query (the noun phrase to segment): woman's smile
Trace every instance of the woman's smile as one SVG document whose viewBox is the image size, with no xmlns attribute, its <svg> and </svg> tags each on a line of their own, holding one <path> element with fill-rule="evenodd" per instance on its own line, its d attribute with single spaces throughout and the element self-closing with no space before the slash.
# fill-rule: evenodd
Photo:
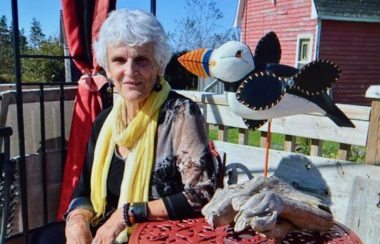
<svg viewBox="0 0 380 244">
<path fill-rule="evenodd" d="M 132 88 L 136 87 L 136 88 L 142 85 L 143 84 L 142 82 L 132 81 L 123 81 L 122 84 L 128 86 L 126 87 Z"/>
</svg>

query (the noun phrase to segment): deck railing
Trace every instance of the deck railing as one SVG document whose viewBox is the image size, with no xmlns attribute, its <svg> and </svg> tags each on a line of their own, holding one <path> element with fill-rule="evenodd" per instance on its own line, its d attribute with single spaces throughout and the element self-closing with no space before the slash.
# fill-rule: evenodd
<svg viewBox="0 0 380 244">
<path fill-rule="evenodd" d="M 14 216 L 12 230 L 8 230 L 9 236 L 18 236 L 23 233 L 22 237 L 27 244 L 29 231 L 22 231 L 32 229 L 50 222 L 55 219 L 55 215 L 57 207 L 57 200 L 59 195 L 62 173 L 65 157 L 65 147 L 71 122 L 72 110 L 72 105 L 76 92 L 76 88 L 75 84 L 65 83 L 37 83 L 32 84 L 24 84 L 22 93 L 23 109 L 23 123 L 24 143 L 25 147 L 21 149 L 25 154 L 25 160 L 20 160 L 20 147 L 18 126 L 19 122 L 19 117 L 17 111 L 17 93 L 14 86 L 4 85 L 8 90 L 3 90 L 0 94 L 0 127 L 10 126 L 14 132 L 10 139 L 10 155 L 16 162 L 16 179 L 13 186 L 16 190 L 17 194 L 12 207 L 15 211 Z"/>
<path fill-rule="evenodd" d="M 339 149 L 337 159 L 348 160 L 351 146 L 367 146 L 367 141 L 370 117 L 371 107 L 339 104 L 338 107 L 351 119 L 356 128 L 344 128 L 336 126 L 328 117 L 316 113 L 310 114 L 302 114 L 274 119 L 272 121 L 271 132 L 285 135 L 284 146 L 283 144 L 284 151 L 294 152 L 296 148 L 296 137 L 311 138 L 311 145 L 310 156 L 322 156 L 322 147 L 324 142 L 327 141 L 339 143 Z M 199 104 L 202 109 L 208 125 L 216 125 L 218 128 L 218 140 L 223 141 L 227 141 L 227 133 L 230 128 L 238 128 L 238 143 L 248 145 L 248 131 L 242 119 L 229 110 L 225 95 L 217 95 L 209 93 L 188 91 L 181 91 L 182 94 L 191 98 Z M 258 129 L 261 133 L 260 145 L 264 148 L 267 131 L 267 126 L 265 125 Z"/>
</svg>

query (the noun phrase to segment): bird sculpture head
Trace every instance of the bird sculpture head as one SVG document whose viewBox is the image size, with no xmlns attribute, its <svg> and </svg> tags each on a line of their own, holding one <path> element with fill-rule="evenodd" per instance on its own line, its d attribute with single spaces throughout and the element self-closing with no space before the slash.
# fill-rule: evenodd
<svg viewBox="0 0 380 244">
<path fill-rule="evenodd" d="M 203 48 L 191 51 L 179 57 L 178 61 L 191 72 L 201 77 L 208 77 L 215 78 L 222 81 L 230 83 L 240 81 L 251 71 L 255 69 L 254 59 L 252 55 L 251 51 L 247 45 L 241 42 L 235 41 L 228 41 L 216 49 L 212 50 Z M 234 69 L 234 73 L 230 71 Z"/>
<path fill-rule="evenodd" d="M 191 51 L 179 57 L 178 60 L 182 66 L 183 66 L 192 73 L 200 77 L 209 77 L 217 79 L 225 83 L 239 83 L 248 75 L 254 71 L 262 71 L 267 63 L 279 63 L 281 55 L 281 47 L 277 35 L 273 32 L 269 32 L 259 41 L 253 54 L 247 44 L 237 41 L 229 41 L 214 49 L 209 49 L 203 48 Z"/>
</svg>

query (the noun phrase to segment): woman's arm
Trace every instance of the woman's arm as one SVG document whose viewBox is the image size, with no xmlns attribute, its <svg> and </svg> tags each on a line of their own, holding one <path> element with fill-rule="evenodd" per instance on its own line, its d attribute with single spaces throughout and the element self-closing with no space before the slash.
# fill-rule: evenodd
<svg viewBox="0 0 380 244">
<path fill-rule="evenodd" d="M 107 109 L 100 113 L 96 120 L 94 122 L 87 147 L 87 151 L 85 161 L 82 169 L 81 176 L 73 192 L 71 201 L 68 209 L 65 214 L 65 217 L 72 211 L 77 208 L 83 208 L 93 212 L 93 208 L 90 199 L 90 180 L 95 148 L 97 138 L 101 128 L 111 109 Z"/>
<path fill-rule="evenodd" d="M 187 204 L 193 212 L 199 213 L 201 209 L 211 198 L 215 191 L 217 182 L 216 175 L 216 171 L 212 155 L 208 143 L 208 138 L 206 132 L 204 118 L 198 106 L 190 100 L 183 99 L 176 108 L 176 116 L 173 122 L 173 131 L 172 136 L 173 144 L 173 148 L 176 160 L 175 164 L 181 175 L 181 182 L 184 186 L 183 192 L 172 196 L 165 197 L 164 201 L 170 217 L 172 218 L 174 214 L 180 217 L 190 217 L 188 213 L 184 213 L 184 208 Z"/>
<path fill-rule="evenodd" d="M 93 215 L 91 211 L 84 209 L 77 208 L 70 212 L 66 219 L 66 223 L 65 232 L 66 240 L 68 244 L 73 243 L 90 243 L 92 240 L 92 235 L 89 226 L 90 220 L 92 219 Z"/>
<path fill-rule="evenodd" d="M 168 219 L 168 213 L 165 206 L 164 202 L 162 199 L 158 199 L 158 200 L 149 201 L 147 204 L 147 215 L 148 221 L 159 221 Z"/>
<path fill-rule="evenodd" d="M 90 229 L 90 222 L 94 215 L 93 208 L 89 198 L 88 172 L 89 168 L 89 164 L 88 159 L 91 152 L 90 148 L 92 147 L 93 142 L 91 142 L 93 138 L 91 138 L 89 143 L 87 156 L 83 170 L 79 181 L 75 189 L 74 188 L 73 198 L 65 215 L 66 225 L 65 230 L 65 234 L 67 243 L 90 243 L 93 239 Z"/>
<path fill-rule="evenodd" d="M 124 207 L 118 207 L 113 213 L 107 221 L 98 229 L 94 238 L 94 243 L 112 243 L 120 233 L 126 226 L 124 211 Z M 147 204 L 147 221 L 158 221 L 168 219 L 168 217 L 165 206 L 161 198 L 157 200 L 149 201 Z M 129 218 L 130 221 L 133 225 L 135 222 L 133 218 L 133 214 L 130 213 Z"/>
<path fill-rule="evenodd" d="M 95 122 L 90 136 L 88 144 L 86 157 L 82 171 L 80 179 L 77 185 L 74 190 L 71 202 L 68 209 L 65 214 L 66 225 L 65 232 L 67 243 L 89 243 L 92 239 L 92 235 L 90 229 L 90 222 L 94 215 L 94 211 L 90 199 L 90 178 L 94 152 L 97 136 L 108 112 L 100 114 L 98 118 Z"/>
</svg>

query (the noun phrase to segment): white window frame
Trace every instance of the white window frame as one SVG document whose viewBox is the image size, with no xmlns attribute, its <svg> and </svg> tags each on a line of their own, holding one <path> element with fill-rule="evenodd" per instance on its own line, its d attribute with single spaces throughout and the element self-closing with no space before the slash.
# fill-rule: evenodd
<svg viewBox="0 0 380 244">
<path fill-rule="evenodd" d="M 304 65 L 312 60 L 313 41 L 313 34 L 298 34 L 297 37 L 296 51 L 295 62 L 295 67 L 298 68 L 303 67 L 301 66 L 299 67 L 300 64 Z M 299 52 L 300 50 L 301 40 L 305 40 L 303 39 L 308 39 L 309 41 L 308 58 L 308 60 L 303 63 L 299 60 Z"/>
</svg>

